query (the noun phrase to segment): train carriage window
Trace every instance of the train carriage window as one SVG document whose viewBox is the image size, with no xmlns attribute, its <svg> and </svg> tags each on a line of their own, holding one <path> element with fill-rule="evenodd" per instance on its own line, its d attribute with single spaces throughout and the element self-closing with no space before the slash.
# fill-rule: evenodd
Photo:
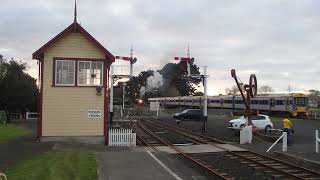
<svg viewBox="0 0 320 180">
<path fill-rule="evenodd" d="M 305 97 L 296 97 L 294 98 L 295 102 L 295 105 L 298 106 L 306 106 L 308 103 L 308 99 Z"/>
<path fill-rule="evenodd" d="M 232 104 L 232 100 L 224 100 L 224 103 L 228 104 Z"/>
<path fill-rule="evenodd" d="M 283 100 L 281 100 L 279 101 L 280 105 L 284 105 Z"/>
</svg>

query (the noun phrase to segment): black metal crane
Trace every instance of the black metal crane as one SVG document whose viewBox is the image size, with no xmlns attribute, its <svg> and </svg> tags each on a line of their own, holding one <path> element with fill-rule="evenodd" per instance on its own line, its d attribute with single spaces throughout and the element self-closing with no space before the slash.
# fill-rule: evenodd
<svg viewBox="0 0 320 180">
<path fill-rule="evenodd" d="M 257 79 L 255 75 L 256 74 L 251 74 L 249 80 L 249 84 L 244 84 L 242 89 L 241 87 L 243 85 L 239 83 L 239 79 L 236 75 L 236 73 L 235 69 L 232 69 L 231 72 L 231 76 L 235 79 L 237 86 L 238 87 L 242 97 L 245 104 L 245 111 L 244 115 L 248 118 L 248 125 L 252 125 L 252 115 L 256 113 L 251 110 L 251 98 L 255 97 L 257 94 Z M 244 94 L 243 90 L 244 90 L 246 94 Z"/>
</svg>

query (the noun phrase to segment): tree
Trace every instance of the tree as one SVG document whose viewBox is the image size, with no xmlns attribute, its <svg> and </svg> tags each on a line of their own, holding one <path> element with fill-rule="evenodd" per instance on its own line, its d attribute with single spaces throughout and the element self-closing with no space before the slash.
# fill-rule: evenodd
<svg viewBox="0 0 320 180">
<path fill-rule="evenodd" d="M 3 59 L 0 63 L 0 109 L 5 111 L 7 117 L 7 121 L 10 122 L 10 114 L 14 112 L 24 112 L 28 110 L 34 111 L 36 108 L 36 98 L 38 91 L 36 83 L 36 80 L 26 73 L 24 71 L 27 69 L 26 64 L 22 64 L 12 60 L 8 62 Z"/>
<path fill-rule="evenodd" d="M 311 101 L 320 102 L 320 91 L 316 90 L 309 90 L 309 94 L 308 97 L 309 101 Z"/>
<path fill-rule="evenodd" d="M 174 63 L 169 63 L 164 66 L 159 72 L 163 77 L 165 81 L 164 85 L 168 86 L 163 88 L 165 89 L 171 86 L 174 86 L 181 96 L 183 96 L 194 95 L 197 89 L 200 85 L 199 84 L 201 81 L 201 79 L 187 77 L 187 63 L 183 61 L 180 62 L 176 64 Z M 194 61 L 190 61 L 190 67 L 191 75 L 200 75 L 199 67 L 195 64 L 194 65 Z"/>
<path fill-rule="evenodd" d="M 261 86 L 258 90 L 258 92 L 262 94 L 266 94 L 272 92 L 273 92 L 273 91 L 272 87 L 271 87 L 267 85 L 265 85 Z"/>
<path fill-rule="evenodd" d="M 237 85 L 234 85 L 230 88 L 226 88 L 225 91 L 227 95 L 239 95 L 240 93 L 240 91 Z"/>
<path fill-rule="evenodd" d="M 142 98 L 146 100 L 151 97 L 176 96 L 200 95 L 200 93 L 196 91 L 199 86 L 201 79 L 192 78 L 188 78 L 187 76 L 186 66 L 187 66 L 186 62 L 181 62 L 177 63 L 169 63 L 164 66 L 161 70 L 153 71 L 154 70 L 143 71 L 137 76 L 130 78 L 126 85 L 126 97 L 134 101 L 135 99 Z M 155 74 L 159 75 L 160 73 L 162 80 L 161 87 L 157 88 L 150 89 L 146 88 L 149 86 L 147 82 L 149 78 L 153 78 L 150 76 L 155 76 Z M 200 75 L 199 69 L 192 60 L 190 64 L 191 75 Z"/>
<path fill-rule="evenodd" d="M 2 54 L 0 54 L 0 63 L 5 61 L 5 60 Z"/>
<path fill-rule="evenodd" d="M 153 71 L 151 70 L 147 70 L 149 71 L 144 71 L 140 72 L 138 76 L 134 76 L 129 79 L 130 80 L 126 82 L 125 90 L 126 88 L 126 98 L 130 99 L 132 101 L 130 102 L 134 102 L 136 98 L 137 99 L 143 96 L 140 93 L 141 87 L 145 87 L 146 85 L 147 80 L 151 75 L 152 77 Z"/>
<path fill-rule="evenodd" d="M 198 91 L 194 93 L 194 96 L 203 96 L 205 94 L 202 92 Z"/>
</svg>

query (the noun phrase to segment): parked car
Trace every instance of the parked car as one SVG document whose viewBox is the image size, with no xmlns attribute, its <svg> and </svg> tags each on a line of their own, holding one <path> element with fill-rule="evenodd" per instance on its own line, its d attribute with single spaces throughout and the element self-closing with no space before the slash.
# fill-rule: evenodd
<svg viewBox="0 0 320 180">
<path fill-rule="evenodd" d="M 198 120 L 198 121 L 202 120 L 203 116 L 203 110 L 201 109 L 188 109 L 186 110 L 185 110 L 180 113 L 176 113 L 173 115 L 173 119 L 174 118 L 181 121 L 194 120 Z"/>
<path fill-rule="evenodd" d="M 265 129 L 263 130 L 267 131 L 272 128 L 273 128 L 273 124 L 270 119 L 269 116 L 265 115 L 257 115 L 252 117 L 252 124 L 258 128 L 259 129 Z M 246 120 L 244 116 L 241 116 L 241 117 L 229 121 L 228 128 L 233 129 L 240 129 L 245 126 L 246 122 Z"/>
</svg>

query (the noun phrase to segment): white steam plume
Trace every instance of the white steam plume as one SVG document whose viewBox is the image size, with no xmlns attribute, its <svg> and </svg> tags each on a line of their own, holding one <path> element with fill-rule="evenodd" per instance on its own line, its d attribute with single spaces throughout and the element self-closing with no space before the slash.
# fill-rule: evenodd
<svg viewBox="0 0 320 180">
<path fill-rule="evenodd" d="M 147 83 L 145 88 L 143 85 L 140 89 L 140 96 L 144 96 L 146 92 L 151 92 L 155 90 L 155 89 L 159 89 L 163 84 L 163 79 L 162 75 L 158 72 L 154 72 L 152 76 L 148 77 L 146 83 Z"/>
</svg>

